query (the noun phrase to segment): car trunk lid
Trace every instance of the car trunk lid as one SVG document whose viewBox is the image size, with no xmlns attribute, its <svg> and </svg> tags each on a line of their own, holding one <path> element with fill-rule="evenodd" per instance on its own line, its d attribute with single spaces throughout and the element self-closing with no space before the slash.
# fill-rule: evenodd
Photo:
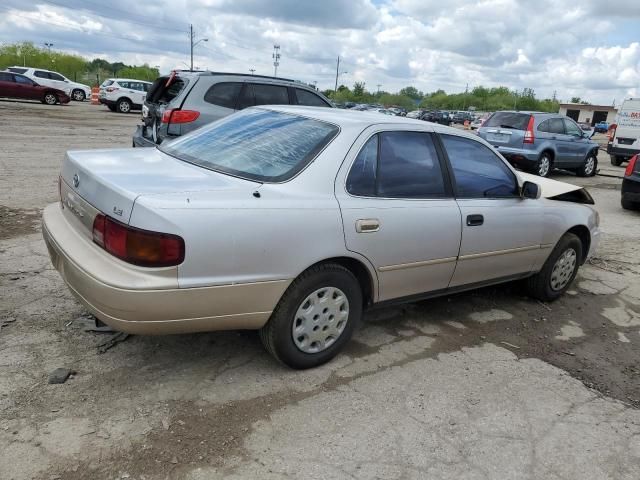
<svg viewBox="0 0 640 480">
<path fill-rule="evenodd" d="M 208 170 L 182 161 L 161 152 L 157 148 L 151 149 L 111 149 L 67 152 L 61 171 L 61 201 L 86 227 L 90 227 L 95 211 L 99 211 L 124 223 L 129 223 L 135 201 L 139 196 L 187 192 L 218 191 L 227 194 L 233 191 L 246 190 L 248 194 L 254 190 L 259 183 L 241 179 Z"/>
</svg>

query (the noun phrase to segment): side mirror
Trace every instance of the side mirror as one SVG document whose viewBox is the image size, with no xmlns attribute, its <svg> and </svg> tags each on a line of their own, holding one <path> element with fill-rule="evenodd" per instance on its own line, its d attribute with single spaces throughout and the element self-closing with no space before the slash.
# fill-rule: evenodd
<svg viewBox="0 0 640 480">
<path fill-rule="evenodd" d="M 521 191 L 521 197 L 524 198 L 535 199 L 539 199 L 541 194 L 540 187 L 536 183 L 525 181 L 523 184 Z"/>
</svg>

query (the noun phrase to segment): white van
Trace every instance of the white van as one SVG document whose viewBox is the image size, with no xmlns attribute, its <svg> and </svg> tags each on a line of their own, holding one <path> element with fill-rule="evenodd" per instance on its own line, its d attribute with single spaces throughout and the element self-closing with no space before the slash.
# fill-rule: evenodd
<svg viewBox="0 0 640 480">
<path fill-rule="evenodd" d="M 14 66 L 6 69 L 9 71 L 27 76 L 33 80 L 38 84 L 43 86 L 47 86 L 61 90 L 68 94 L 74 101 L 83 101 L 91 96 L 91 88 L 87 85 L 75 82 L 70 80 L 58 72 L 37 68 Z"/>
<path fill-rule="evenodd" d="M 617 115 L 615 124 L 610 127 L 607 151 L 610 155 L 612 165 L 618 166 L 635 155 L 640 153 L 640 98 L 631 98 L 624 101 Z"/>
</svg>

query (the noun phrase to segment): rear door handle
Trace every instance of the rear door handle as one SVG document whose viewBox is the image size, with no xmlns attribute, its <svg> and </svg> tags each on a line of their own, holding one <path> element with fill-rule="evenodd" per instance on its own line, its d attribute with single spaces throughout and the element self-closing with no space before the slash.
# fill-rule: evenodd
<svg viewBox="0 0 640 480">
<path fill-rule="evenodd" d="M 468 215 L 467 218 L 466 222 L 467 226 L 479 226 L 483 224 L 484 220 L 484 219 L 483 215 L 478 214 L 474 214 L 472 215 Z"/>
<path fill-rule="evenodd" d="M 355 224 L 356 232 L 361 233 L 370 233 L 377 232 L 380 228 L 380 223 L 378 219 L 358 219 Z"/>
</svg>

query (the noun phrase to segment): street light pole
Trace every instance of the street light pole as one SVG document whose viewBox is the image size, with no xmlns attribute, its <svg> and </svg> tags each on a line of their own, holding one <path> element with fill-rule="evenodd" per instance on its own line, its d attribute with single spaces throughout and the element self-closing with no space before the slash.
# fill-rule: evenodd
<svg viewBox="0 0 640 480">
<path fill-rule="evenodd" d="M 339 70 L 340 62 L 340 58 L 338 55 L 337 60 L 336 73 L 335 84 L 334 93 L 337 93 L 338 83 Z"/>
<path fill-rule="evenodd" d="M 190 41 L 190 71 L 193 71 L 193 55 L 194 47 L 203 41 L 206 42 L 208 41 L 208 38 L 204 38 L 194 42 L 195 38 L 195 37 L 192 24 L 190 24 L 190 29 L 189 33 Z"/>
</svg>

